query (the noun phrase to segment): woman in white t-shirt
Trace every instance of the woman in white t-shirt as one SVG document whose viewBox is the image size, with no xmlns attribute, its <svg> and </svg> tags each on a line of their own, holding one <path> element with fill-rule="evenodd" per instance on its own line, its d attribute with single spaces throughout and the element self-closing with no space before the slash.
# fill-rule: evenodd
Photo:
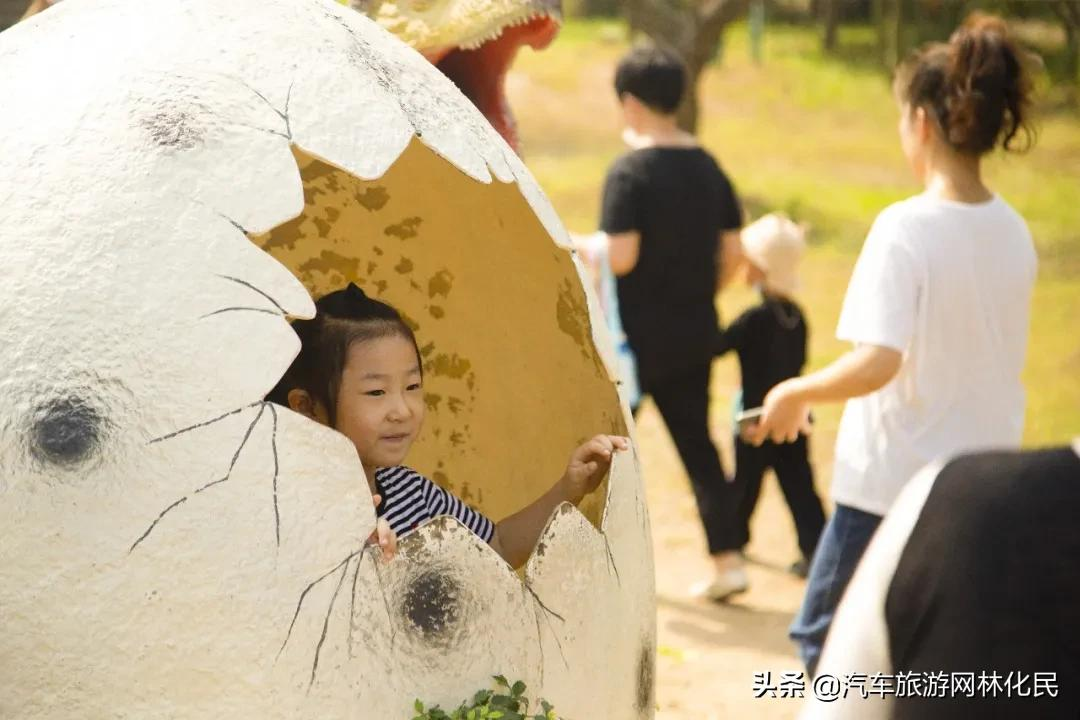
<svg viewBox="0 0 1080 720">
<path fill-rule="evenodd" d="M 901 108 L 899 130 L 901 146 L 925 192 L 886 208 L 875 221 L 852 274 L 836 334 L 856 347 L 823 370 L 779 384 L 766 397 L 754 440 L 793 441 L 806 426 L 809 403 L 847 401 L 837 437 L 832 491 L 836 507 L 813 557 L 804 603 L 790 630 L 812 675 L 835 609 L 873 532 L 907 481 L 931 460 L 979 448 L 1019 446 L 1023 424 L 1024 392 L 1020 378 L 1027 340 L 1030 296 L 1036 273 L 1036 256 L 1025 220 L 983 183 L 980 158 L 998 147 L 1013 150 L 1020 136 L 1032 137 L 1026 124 L 1031 87 L 1027 54 L 1011 40 L 1003 20 L 975 14 L 945 43 L 924 47 L 899 67 L 894 87 Z"/>
</svg>

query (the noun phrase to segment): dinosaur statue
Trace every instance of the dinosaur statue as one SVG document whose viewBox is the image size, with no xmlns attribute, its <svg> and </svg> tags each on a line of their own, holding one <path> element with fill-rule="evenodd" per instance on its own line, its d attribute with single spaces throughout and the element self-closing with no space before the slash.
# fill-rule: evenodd
<svg viewBox="0 0 1080 720">
<path fill-rule="evenodd" d="M 418 51 L 456 84 L 511 146 L 519 150 L 519 141 L 513 116 L 505 95 L 505 78 L 518 50 L 525 45 L 541 50 L 551 43 L 557 34 L 561 20 L 561 0 L 347 0 L 350 7 L 373 18 L 379 24 Z M 27 18 L 48 8 L 60 0 L 32 0 L 21 18 Z"/>
<path fill-rule="evenodd" d="M 561 16 L 561 0 L 350 0 L 351 7 L 373 18 L 382 26 L 419 51 L 458 86 L 510 145 L 517 149 L 519 144 L 513 116 L 504 92 L 505 77 L 519 48 L 528 45 L 539 51 L 550 44 L 558 33 Z"/>
</svg>

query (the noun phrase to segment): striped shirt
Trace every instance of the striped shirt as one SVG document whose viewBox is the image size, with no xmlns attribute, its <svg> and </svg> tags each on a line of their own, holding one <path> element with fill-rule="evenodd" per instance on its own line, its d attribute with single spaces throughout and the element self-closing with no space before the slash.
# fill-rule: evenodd
<svg viewBox="0 0 1080 720">
<path fill-rule="evenodd" d="M 468 506 L 451 493 L 441 488 L 427 478 L 404 465 L 377 469 L 375 473 L 376 489 L 383 499 L 377 509 L 378 516 L 386 518 L 395 534 L 400 538 L 415 530 L 423 523 L 436 517 L 448 515 L 457 519 L 485 542 L 490 542 L 494 534 L 495 526 L 490 519 Z"/>
</svg>

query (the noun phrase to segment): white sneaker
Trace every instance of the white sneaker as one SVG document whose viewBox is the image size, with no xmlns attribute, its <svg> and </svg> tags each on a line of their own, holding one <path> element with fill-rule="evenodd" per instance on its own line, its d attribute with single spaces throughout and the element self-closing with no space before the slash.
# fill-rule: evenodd
<svg viewBox="0 0 1080 720">
<path fill-rule="evenodd" d="M 737 594 L 748 591 L 748 579 L 744 569 L 740 567 L 717 573 L 712 581 L 700 583 L 693 590 L 693 595 L 717 602 L 722 602 Z"/>
</svg>

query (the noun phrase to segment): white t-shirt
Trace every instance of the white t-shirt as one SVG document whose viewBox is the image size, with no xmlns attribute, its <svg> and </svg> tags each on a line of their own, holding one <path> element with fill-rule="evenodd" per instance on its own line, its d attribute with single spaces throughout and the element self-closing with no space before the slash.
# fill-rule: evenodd
<svg viewBox="0 0 1080 720">
<path fill-rule="evenodd" d="M 837 436 L 832 491 L 834 502 L 884 516 L 902 488 L 926 463 L 972 449 L 1018 447 L 1022 434 L 1025 398 L 1021 377 L 1028 334 L 1030 298 L 1038 262 L 1025 220 L 1000 197 L 979 204 L 966 204 L 920 195 L 890 206 L 878 216 L 856 263 L 838 324 L 837 338 L 859 344 L 871 344 L 893 348 L 904 353 L 899 374 L 879 391 L 847 401 Z"/>
</svg>

